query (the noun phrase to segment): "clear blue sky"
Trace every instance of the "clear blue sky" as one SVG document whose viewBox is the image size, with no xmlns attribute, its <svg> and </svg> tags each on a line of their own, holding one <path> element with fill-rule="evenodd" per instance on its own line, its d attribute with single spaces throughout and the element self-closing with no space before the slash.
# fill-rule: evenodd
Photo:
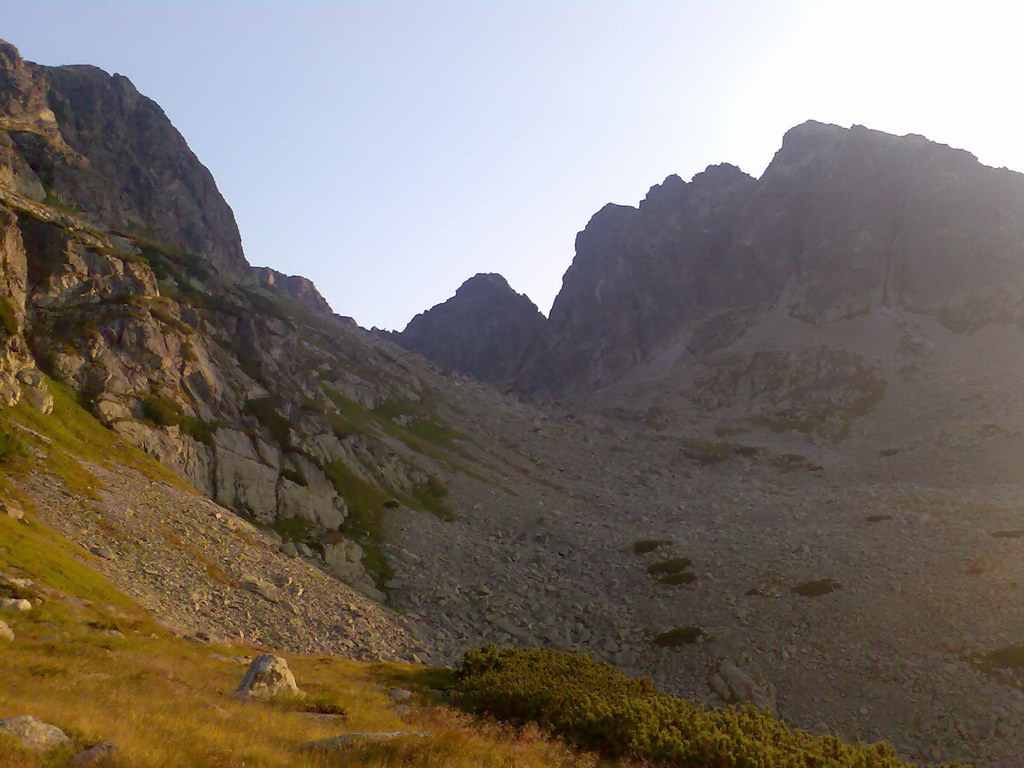
<svg viewBox="0 0 1024 768">
<path fill-rule="evenodd" d="M 161 105 L 215 177 L 237 216 L 249 262 L 312 278 L 337 312 L 354 316 L 361 324 L 400 329 L 417 312 L 448 298 L 467 276 L 498 271 L 547 312 L 572 257 L 575 234 L 606 201 L 635 204 L 670 172 L 688 178 L 709 164 L 727 161 L 759 176 L 787 128 L 809 118 L 925 136 L 971 150 L 985 163 L 1023 170 L 1020 38 L 1024 14 L 1009 2 L 703 2 L 528 2 L 329 2 L 226 0 L 195 2 L 2 0 L 0 37 L 18 46 L 25 58 L 47 64 L 89 63 L 126 76 Z"/>
</svg>

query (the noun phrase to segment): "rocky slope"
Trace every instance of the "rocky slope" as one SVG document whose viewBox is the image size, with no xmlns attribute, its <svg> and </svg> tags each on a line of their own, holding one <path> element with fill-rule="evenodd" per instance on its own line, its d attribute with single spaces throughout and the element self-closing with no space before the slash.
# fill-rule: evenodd
<svg viewBox="0 0 1024 768">
<path fill-rule="evenodd" d="M 43 67 L 22 61 L 11 45 L 2 46 L 0 60 L 0 255 L 3 267 L 1 391 L 10 405 L 23 395 L 44 412 L 52 407 L 45 377 L 67 384 L 102 422 L 188 479 L 199 491 L 265 525 L 275 525 L 321 550 L 335 573 L 377 599 L 388 568 L 378 554 L 379 520 L 387 508 L 405 505 L 446 514 L 444 477 L 474 445 L 458 446 L 459 432 L 447 424 L 446 381 L 418 360 L 334 314 L 309 281 L 246 265 L 231 212 L 208 174 L 158 107 L 135 91 L 127 79 L 89 67 Z"/>
<path fill-rule="evenodd" d="M 516 293 L 502 276 L 494 274 L 478 274 L 465 282 L 451 299 L 414 317 L 403 331 L 389 336 L 396 343 L 446 367 L 470 374 L 481 380 L 499 384 L 508 383 L 517 372 L 544 325 L 545 318 L 527 296 Z"/>
</svg>

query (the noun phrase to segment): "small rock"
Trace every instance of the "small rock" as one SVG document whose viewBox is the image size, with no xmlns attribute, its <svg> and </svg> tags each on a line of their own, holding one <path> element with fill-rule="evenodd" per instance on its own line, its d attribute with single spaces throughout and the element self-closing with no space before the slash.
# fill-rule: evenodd
<svg viewBox="0 0 1024 768">
<path fill-rule="evenodd" d="M 0 609 L 17 610 L 23 612 L 27 612 L 32 609 L 32 605 L 29 600 L 17 598 L 0 598 Z"/>
<path fill-rule="evenodd" d="M 276 587 L 271 584 L 251 575 L 242 575 L 241 582 L 242 587 L 249 591 L 262 597 L 270 602 L 275 603 L 280 602 L 280 596 Z"/>
<path fill-rule="evenodd" d="M 21 716 L 0 720 L 0 732 L 14 736 L 27 749 L 43 751 L 68 743 L 70 739 L 63 731 L 55 726 L 43 722 L 32 716 Z"/>
<path fill-rule="evenodd" d="M 283 544 L 281 548 L 281 552 L 285 555 L 292 558 L 297 557 L 299 553 L 297 547 L 294 542 L 288 541 Z"/>
<path fill-rule="evenodd" d="M 24 516 L 23 510 L 9 502 L 0 501 L 0 514 L 5 514 L 15 520 L 21 520 Z"/>
<path fill-rule="evenodd" d="M 412 694 L 410 691 L 403 689 L 395 688 L 390 691 L 389 695 L 391 699 L 397 702 L 404 702 L 408 701 L 412 698 Z"/>
<path fill-rule="evenodd" d="M 235 692 L 235 696 L 242 697 L 262 698 L 271 697 L 283 693 L 301 694 L 293 675 L 284 659 L 271 654 L 263 654 L 255 659 L 247 670 Z"/>
<path fill-rule="evenodd" d="M 9 641 L 13 641 L 15 638 L 13 631 L 7 623 L 0 619 L 0 639 Z"/>
<path fill-rule="evenodd" d="M 95 546 L 89 547 L 89 551 L 100 558 L 107 560 L 113 560 L 115 556 L 114 552 L 108 547 L 99 545 Z"/>
<path fill-rule="evenodd" d="M 107 744 L 97 744 L 97 745 L 78 753 L 72 757 L 69 764 L 70 768 L 90 768 L 101 763 L 107 758 L 112 756 L 118 749 L 113 745 Z"/>
</svg>

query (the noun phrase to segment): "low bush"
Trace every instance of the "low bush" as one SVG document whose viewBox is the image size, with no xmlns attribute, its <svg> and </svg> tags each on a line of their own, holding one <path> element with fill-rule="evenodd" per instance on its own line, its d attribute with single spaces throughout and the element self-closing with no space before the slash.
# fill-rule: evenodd
<svg viewBox="0 0 1024 768">
<path fill-rule="evenodd" d="M 788 728 L 783 722 L 750 707 L 711 709 L 659 692 L 648 679 L 632 679 L 605 664 L 580 654 L 548 651 L 486 648 L 467 652 L 451 692 L 454 702 L 470 711 L 488 714 L 519 725 L 536 723 L 572 743 L 614 759 L 642 760 L 646 765 L 685 768 L 908 768 L 887 744 L 849 745 L 831 736 L 816 737 L 803 731 Z"/>
<path fill-rule="evenodd" d="M 647 573 L 653 576 L 669 574 L 681 573 L 691 567 L 692 561 L 688 558 L 677 558 L 652 564 L 647 569 Z"/>
</svg>

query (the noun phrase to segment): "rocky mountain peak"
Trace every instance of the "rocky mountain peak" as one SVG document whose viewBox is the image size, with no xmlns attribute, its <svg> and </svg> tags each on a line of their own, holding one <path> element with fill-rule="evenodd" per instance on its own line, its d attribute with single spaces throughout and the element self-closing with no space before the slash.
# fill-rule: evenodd
<svg viewBox="0 0 1024 768">
<path fill-rule="evenodd" d="M 544 325 L 544 317 L 528 297 L 514 291 L 503 276 L 496 274 L 478 274 L 463 283 L 452 298 L 413 318 L 402 333 L 393 336 L 397 343 L 445 366 L 471 374 L 482 380 L 501 383 L 508 381 L 515 373 L 526 352 L 537 337 Z"/>
<path fill-rule="evenodd" d="M 32 199 L 52 201 L 83 214 L 97 224 L 145 237 L 203 257 L 221 270 L 240 276 L 247 270 L 233 213 L 220 194 L 211 175 L 156 103 L 140 94 L 128 78 L 86 65 L 47 67 L 24 61 L 12 45 L 0 46 L 0 173 L 17 192 Z"/>
</svg>

